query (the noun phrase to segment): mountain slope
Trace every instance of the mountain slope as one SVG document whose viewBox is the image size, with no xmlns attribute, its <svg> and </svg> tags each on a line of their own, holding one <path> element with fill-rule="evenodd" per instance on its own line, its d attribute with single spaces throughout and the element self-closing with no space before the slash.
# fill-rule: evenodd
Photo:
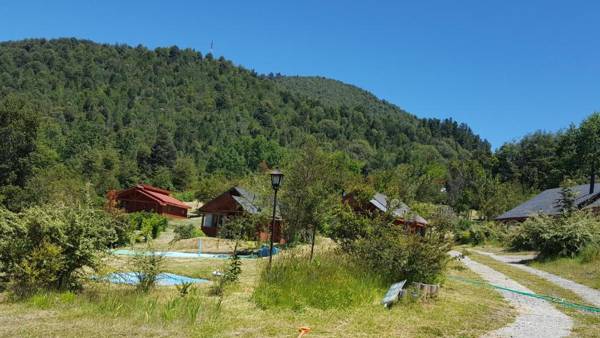
<svg viewBox="0 0 600 338">
<path fill-rule="evenodd" d="M 255 170 L 261 162 L 276 166 L 291 149 L 298 147 L 308 135 L 314 136 L 325 149 L 340 150 L 372 170 L 417 160 L 444 163 L 452 159 L 470 158 L 473 151 L 489 151 L 489 146 L 468 128 L 453 121 L 421 120 L 359 89 L 336 81 L 317 78 L 276 78 L 264 76 L 237 66 L 224 58 L 216 59 L 193 50 L 174 47 L 150 50 L 142 46 L 110 45 L 75 39 L 29 40 L 0 43 L 0 109 L 10 111 L 22 106 L 39 114 L 35 152 L 20 155 L 29 161 L 31 176 L 60 165 L 94 183 L 99 192 L 147 179 L 181 188 L 174 178 L 182 166 L 208 173 L 221 172 L 234 177 Z M 20 185 L 8 176 L 0 185 Z"/>
</svg>

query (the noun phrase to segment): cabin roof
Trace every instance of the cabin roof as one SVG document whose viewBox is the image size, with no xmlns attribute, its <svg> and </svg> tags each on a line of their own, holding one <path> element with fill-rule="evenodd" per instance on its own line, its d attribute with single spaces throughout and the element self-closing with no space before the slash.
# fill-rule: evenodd
<svg viewBox="0 0 600 338">
<path fill-rule="evenodd" d="M 557 202 L 559 201 L 560 197 L 561 188 L 554 188 L 543 191 L 534 197 L 497 217 L 496 220 L 522 219 L 527 218 L 536 214 L 556 215 L 561 213 L 560 207 Z M 600 207 L 600 202 L 598 199 L 600 196 L 600 184 L 595 184 L 594 189 L 595 193 L 589 194 L 590 184 L 585 184 L 572 187 L 571 188 L 576 194 L 575 204 L 580 208 Z"/>
<path fill-rule="evenodd" d="M 149 185 L 145 184 L 139 184 L 131 188 L 117 192 L 117 196 L 121 196 L 126 193 L 134 190 L 139 192 L 144 195 L 162 205 L 168 205 L 175 206 L 181 208 L 189 209 L 190 207 L 184 203 L 175 198 L 171 196 L 169 191 Z"/>
<path fill-rule="evenodd" d="M 265 209 L 270 210 L 272 207 L 272 197 L 267 201 L 263 199 L 258 195 L 244 188 L 238 186 L 234 186 L 217 197 L 205 203 L 199 210 L 202 212 L 214 212 L 216 208 L 221 208 L 221 206 L 214 201 L 225 197 L 230 196 L 233 201 L 242 208 L 242 210 L 251 214 L 258 214 Z M 276 218 L 281 219 L 279 204 L 278 202 L 276 213 Z"/>
<path fill-rule="evenodd" d="M 424 218 L 419 215 L 415 213 L 411 214 L 411 210 L 404 202 L 399 202 L 397 206 L 391 213 L 396 217 L 405 219 L 407 215 L 411 216 L 406 220 L 417 222 L 415 223 L 423 224 L 427 225 L 428 223 Z M 379 210 L 383 212 L 387 212 L 389 207 L 390 202 L 388 197 L 384 194 L 377 192 L 369 202 Z"/>
</svg>

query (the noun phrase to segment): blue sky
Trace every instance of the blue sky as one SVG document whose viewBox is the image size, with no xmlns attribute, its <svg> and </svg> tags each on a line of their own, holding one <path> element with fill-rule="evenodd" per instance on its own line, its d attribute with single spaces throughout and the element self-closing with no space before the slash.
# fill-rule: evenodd
<svg viewBox="0 0 600 338">
<path fill-rule="evenodd" d="M 333 78 L 362 87 L 420 117 L 450 117 L 468 124 L 495 147 L 538 129 L 554 131 L 579 122 L 594 111 L 600 111 L 600 1 L 484 1 L 340 1 L 85 1 L 55 1 L 7 1 L 0 3 L 0 41 L 36 37 L 76 37 L 111 43 L 143 44 L 150 47 L 178 45 L 206 52 L 214 40 L 214 53 L 262 73 L 277 72 L 289 75 L 318 75 Z"/>
</svg>

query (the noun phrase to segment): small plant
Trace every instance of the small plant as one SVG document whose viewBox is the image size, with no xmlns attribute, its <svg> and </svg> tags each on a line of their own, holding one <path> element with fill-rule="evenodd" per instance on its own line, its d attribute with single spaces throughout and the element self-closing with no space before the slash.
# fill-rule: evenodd
<svg viewBox="0 0 600 338">
<path fill-rule="evenodd" d="M 174 241 L 178 241 L 183 239 L 187 239 L 199 237 L 203 237 L 205 235 L 204 234 L 198 227 L 191 223 L 186 223 L 188 224 L 183 224 L 175 226 L 173 232 L 174 230 L 175 236 L 173 240 Z"/>
<path fill-rule="evenodd" d="M 137 289 L 145 293 L 154 288 L 158 279 L 159 274 L 162 272 L 164 261 L 164 257 L 155 253 L 151 247 L 145 252 L 137 252 L 131 259 L 131 266 L 138 280 Z"/>
<path fill-rule="evenodd" d="M 211 294 L 219 296 L 221 301 L 224 294 L 225 287 L 231 284 L 237 282 L 241 273 L 241 261 L 238 255 L 234 254 L 231 258 L 229 263 L 227 266 L 223 275 L 218 277 L 218 281 L 213 286 L 211 289 Z"/>
<path fill-rule="evenodd" d="M 590 244 L 583 249 L 579 255 L 579 256 L 581 263 L 590 263 L 596 261 L 600 261 L 600 244 Z"/>
<path fill-rule="evenodd" d="M 241 261 L 238 255 L 236 254 L 235 254 L 231 257 L 230 262 L 228 268 L 223 277 L 223 279 L 230 283 L 237 282 L 241 273 Z"/>
<path fill-rule="evenodd" d="M 129 214 L 129 218 L 130 226 L 136 231 L 138 235 L 136 241 L 146 242 L 152 239 L 156 239 L 162 231 L 163 232 L 167 227 L 168 223 L 166 218 L 160 215 L 154 213 L 144 212 L 137 212 Z"/>
<path fill-rule="evenodd" d="M 177 291 L 178 289 L 179 294 L 182 298 L 186 297 L 194 288 L 193 286 L 194 284 L 190 282 L 183 282 L 183 283 L 176 285 Z"/>
</svg>

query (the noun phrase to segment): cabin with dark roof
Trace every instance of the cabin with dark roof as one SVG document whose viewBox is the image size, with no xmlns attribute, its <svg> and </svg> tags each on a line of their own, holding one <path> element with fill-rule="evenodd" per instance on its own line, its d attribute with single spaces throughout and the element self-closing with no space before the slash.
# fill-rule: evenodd
<svg viewBox="0 0 600 338">
<path fill-rule="evenodd" d="M 506 212 L 495 218 L 495 220 L 505 222 L 521 222 L 532 216 L 541 214 L 553 216 L 561 214 L 561 209 L 559 204 L 561 188 L 552 188 L 544 191 L 529 200 Z M 593 186 L 589 184 L 573 186 L 571 189 L 576 193 L 575 204 L 578 209 L 584 209 L 596 211 L 600 210 L 600 184 L 594 184 Z"/>
<path fill-rule="evenodd" d="M 246 214 L 257 215 L 264 209 L 268 209 L 272 210 L 272 206 L 264 206 L 265 202 L 256 194 L 241 187 L 233 187 L 205 204 L 197 210 L 202 216 L 202 231 L 208 236 L 213 237 L 217 236 L 220 227 L 233 217 L 237 217 Z M 273 239 L 276 242 L 282 242 L 282 220 L 279 213 L 279 208 L 276 208 L 276 216 Z M 259 225 L 257 232 L 257 237 L 263 241 L 268 239 L 271 223 L 271 217 L 265 224 Z"/>
<path fill-rule="evenodd" d="M 107 195 L 110 207 L 114 207 L 122 209 L 129 213 L 142 211 L 158 213 L 165 216 L 177 218 L 187 218 L 187 213 L 189 206 L 173 197 L 169 191 L 145 184 L 139 184 L 131 188 L 119 191 L 109 191 Z"/>
<path fill-rule="evenodd" d="M 411 229 L 415 231 L 423 232 L 428 224 L 427 220 L 416 213 L 412 212 L 410 208 L 405 203 L 401 202 L 394 203 L 384 194 L 377 192 L 368 202 L 365 206 L 357 201 L 354 193 L 345 194 L 343 197 L 343 202 L 348 204 L 357 212 L 372 214 L 390 212 L 396 218 L 395 223 L 407 226 Z M 393 211 L 388 209 L 393 206 Z"/>
</svg>

